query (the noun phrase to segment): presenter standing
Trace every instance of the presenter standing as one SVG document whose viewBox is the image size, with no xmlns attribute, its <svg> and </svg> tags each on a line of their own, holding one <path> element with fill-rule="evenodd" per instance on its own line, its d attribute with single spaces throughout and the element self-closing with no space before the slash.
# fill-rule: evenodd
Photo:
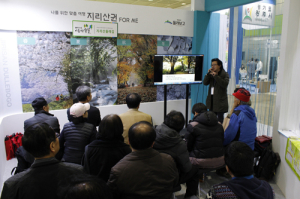
<svg viewBox="0 0 300 199">
<path fill-rule="evenodd" d="M 229 83 L 229 76 L 227 72 L 223 69 L 223 65 L 222 61 L 217 58 L 213 58 L 211 62 L 211 67 L 208 71 L 204 78 L 203 84 L 205 85 L 209 85 L 208 95 L 206 101 L 206 105 L 210 111 L 213 111 L 217 115 L 219 123 L 223 123 L 224 115 L 224 113 L 228 112 L 228 102 L 227 91 L 227 87 Z"/>
</svg>

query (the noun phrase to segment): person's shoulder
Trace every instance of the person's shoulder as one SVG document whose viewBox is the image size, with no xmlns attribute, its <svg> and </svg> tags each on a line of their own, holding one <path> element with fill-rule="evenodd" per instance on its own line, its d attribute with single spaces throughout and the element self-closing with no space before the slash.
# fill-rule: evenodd
<svg viewBox="0 0 300 199">
<path fill-rule="evenodd" d="M 222 76 L 226 76 L 227 77 L 228 76 L 229 78 L 229 75 L 224 69 L 222 70 L 220 75 Z"/>
<path fill-rule="evenodd" d="M 61 169 L 72 171 L 76 173 L 77 172 L 83 172 L 83 167 L 80 165 L 72 163 L 64 162 L 60 162 L 59 164 L 60 168 L 63 168 Z"/>
<path fill-rule="evenodd" d="M 100 112 L 99 108 L 92 106 L 90 106 L 90 110 L 88 111 L 93 112 Z"/>
<path fill-rule="evenodd" d="M 128 115 L 129 114 L 130 114 L 129 110 L 126 111 L 126 112 L 119 114 L 119 116 L 122 120 L 122 117 L 124 117 Z"/>
<path fill-rule="evenodd" d="M 174 160 L 171 155 L 164 153 L 159 153 L 158 155 L 162 157 L 164 159 L 162 160 L 174 162 Z"/>
<path fill-rule="evenodd" d="M 152 116 L 148 114 L 141 111 L 137 111 L 138 113 L 146 117 L 152 118 Z"/>
<path fill-rule="evenodd" d="M 5 184 L 10 187 L 10 186 L 14 186 L 15 184 L 20 183 L 20 182 L 28 179 L 27 176 L 27 175 L 30 171 L 30 168 L 22 172 L 18 173 L 15 175 L 7 179 L 4 183 Z"/>
</svg>

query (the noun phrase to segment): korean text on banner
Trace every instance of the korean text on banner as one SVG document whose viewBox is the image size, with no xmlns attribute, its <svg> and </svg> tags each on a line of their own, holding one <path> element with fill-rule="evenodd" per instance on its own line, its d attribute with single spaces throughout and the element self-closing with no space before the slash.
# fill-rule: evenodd
<svg viewBox="0 0 300 199">
<path fill-rule="evenodd" d="M 116 23 L 104 22 L 84 21 L 79 21 L 73 20 L 72 23 L 72 32 L 74 37 L 117 37 L 118 33 L 118 24 Z"/>
</svg>

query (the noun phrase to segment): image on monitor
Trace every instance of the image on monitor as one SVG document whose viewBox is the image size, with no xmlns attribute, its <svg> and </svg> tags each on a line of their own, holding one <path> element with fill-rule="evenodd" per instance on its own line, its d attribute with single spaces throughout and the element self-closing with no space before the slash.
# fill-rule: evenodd
<svg viewBox="0 0 300 199">
<path fill-rule="evenodd" d="M 185 84 L 202 83 L 202 77 L 203 59 L 203 55 L 156 55 L 154 63 L 154 85 L 181 84 Z"/>
</svg>

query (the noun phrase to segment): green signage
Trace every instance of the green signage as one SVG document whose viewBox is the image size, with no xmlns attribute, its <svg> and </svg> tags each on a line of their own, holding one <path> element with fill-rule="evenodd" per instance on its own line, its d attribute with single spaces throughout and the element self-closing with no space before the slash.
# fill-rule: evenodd
<svg viewBox="0 0 300 199">
<path fill-rule="evenodd" d="M 131 40 L 129 39 L 117 39 L 117 45 L 120 46 L 131 46 Z"/>
<path fill-rule="evenodd" d="M 18 37 L 17 40 L 18 45 L 35 45 L 36 43 L 36 41 L 34 37 Z"/>
<path fill-rule="evenodd" d="M 71 45 L 87 45 L 87 38 L 71 38 Z"/>
<path fill-rule="evenodd" d="M 162 47 L 167 46 L 168 48 L 169 44 L 170 46 L 169 41 L 159 41 L 159 39 L 157 42 L 157 46 L 164 46 Z"/>
</svg>

